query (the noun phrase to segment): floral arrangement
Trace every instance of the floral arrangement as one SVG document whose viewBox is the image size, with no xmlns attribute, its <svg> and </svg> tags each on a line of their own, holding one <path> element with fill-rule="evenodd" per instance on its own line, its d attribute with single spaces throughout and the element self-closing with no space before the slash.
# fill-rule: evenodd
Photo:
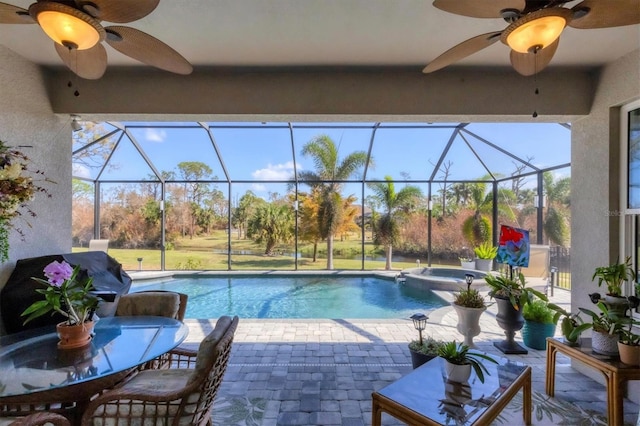
<svg viewBox="0 0 640 426">
<path fill-rule="evenodd" d="M 41 278 L 33 277 L 34 280 L 47 286 L 43 289 L 35 289 L 39 293 L 44 295 L 44 300 L 36 301 L 25 310 L 21 315 L 26 317 L 24 324 L 49 312 L 61 314 L 66 317 L 68 325 L 81 324 L 91 320 L 99 301 L 97 297 L 89 292 L 93 289 L 91 276 L 82 284 L 78 279 L 80 265 L 73 268 L 65 260 L 61 263 L 54 261 L 45 267 L 43 271 L 47 281 Z"/>
<path fill-rule="evenodd" d="M 21 215 L 20 208 L 25 208 L 30 216 L 35 217 L 35 213 L 27 207 L 27 203 L 39 192 L 51 195 L 32 178 L 33 174 L 42 176 L 44 181 L 50 181 L 44 177 L 44 173 L 38 170 L 32 173 L 27 170 L 28 157 L 19 151 L 6 146 L 0 139 L 0 263 L 8 260 L 9 240 L 9 231 L 12 226 L 12 220 L 16 217 Z M 22 231 L 16 227 L 17 232 L 22 236 Z"/>
</svg>

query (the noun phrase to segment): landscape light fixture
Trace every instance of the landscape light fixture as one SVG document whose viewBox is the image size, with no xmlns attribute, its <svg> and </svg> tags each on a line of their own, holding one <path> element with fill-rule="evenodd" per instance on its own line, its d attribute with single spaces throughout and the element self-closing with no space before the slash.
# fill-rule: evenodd
<svg viewBox="0 0 640 426">
<path fill-rule="evenodd" d="M 465 276 L 465 281 L 467 285 L 467 290 L 469 290 L 475 278 L 475 275 L 470 273 L 466 273 Z"/>
<path fill-rule="evenodd" d="M 422 335 L 422 331 L 425 330 L 428 317 L 425 315 L 421 313 L 415 313 L 417 314 L 413 314 L 410 318 L 413 322 L 413 324 L 416 330 L 418 330 L 419 334 L 419 340 L 421 346 L 423 343 Z"/>
<path fill-rule="evenodd" d="M 571 10 L 564 8 L 551 8 L 547 9 L 543 9 L 530 13 L 522 18 L 518 19 L 505 29 L 501 36 L 501 40 L 507 44 L 513 50 L 520 53 L 533 53 L 543 49 L 555 42 L 561 34 L 571 16 Z"/>
<path fill-rule="evenodd" d="M 29 8 L 29 13 L 38 23 L 46 34 L 55 42 L 70 49 L 84 50 L 92 48 L 99 42 L 105 39 L 106 33 L 104 29 L 96 19 L 86 13 L 73 7 L 57 2 L 39 2 L 32 4 Z"/>
</svg>

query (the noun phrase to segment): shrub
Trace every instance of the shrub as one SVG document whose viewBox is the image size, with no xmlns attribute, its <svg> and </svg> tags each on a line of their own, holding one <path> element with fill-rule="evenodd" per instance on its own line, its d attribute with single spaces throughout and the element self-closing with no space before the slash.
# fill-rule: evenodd
<svg viewBox="0 0 640 426">
<path fill-rule="evenodd" d="M 522 314 L 525 319 L 530 321 L 547 324 L 555 324 L 556 322 L 554 319 L 554 311 L 548 307 L 548 304 L 542 300 L 536 300 L 531 303 L 524 305 Z"/>
</svg>

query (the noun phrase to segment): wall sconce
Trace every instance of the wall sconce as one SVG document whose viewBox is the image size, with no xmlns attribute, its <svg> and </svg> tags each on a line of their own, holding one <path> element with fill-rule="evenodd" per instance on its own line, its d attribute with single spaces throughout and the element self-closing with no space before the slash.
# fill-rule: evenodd
<svg viewBox="0 0 640 426">
<path fill-rule="evenodd" d="M 532 12 L 514 22 L 505 29 L 501 36 L 501 40 L 516 52 L 523 53 L 534 53 L 550 45 L 560 36 L 572 14 L 571 9 L 561 8 L 549 8 Z"/>
<path fill-rule="evenodd" d="M 80 116 L 75 115 L 71 115 L 72 119 L 71 123 L 70 124 L 71 127 L 73 132 L 79 132 L 77 131 L 83 130 L 83 128 L 77 120 L 80 119 Z"/>
<path fill-rule="evenodd" d="M 432 211 L 433 207 L 433 201 L 430 199 L 429 198 L 428 205 L 428 210 L 431 211 Z"/>
<path fill-rule="evenodd" d="M 546 207 L 545 197 L 540 197 L 537 195 L 535 195 L 534 198 L 534 206 L 537 208 L 542 208 Z"/>
<path fill-rule="evenodd" d="M 415 313 L 417 314 L 413 314 L 410 318 L 413 322 L 414 327 L 419 333 L 419 340 L 421 346 L 423 344 L 422 331 L 424 331 L 425 330 L 428 317 L 425 315 L 421 313 Z"/>
</svg>

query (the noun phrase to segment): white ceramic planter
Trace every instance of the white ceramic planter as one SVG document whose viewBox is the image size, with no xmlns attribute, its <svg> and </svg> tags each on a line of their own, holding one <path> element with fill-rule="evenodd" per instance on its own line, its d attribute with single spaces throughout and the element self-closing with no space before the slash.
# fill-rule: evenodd
<svg viewBox="0 0 640 426">
<path fill-rule="evenodd" d="M 470 262 L 465 261 L 461 261 L 461 268 L 463 269 L 474 270 L 476 269 L 476 265 L 475 261 L 468 261 Z"/>
<path fill-rule="evenodd" d="M 609 335 L 611 334 L 594 331 L 592 333 L 592 348 L 593 352 L 604 355 L 611 356 L 615 356 L 619 354 L 618 349 L 618 338 L 617 334 Z"/>
<path fill-rule="evenodd" d="M 492 270 L 493 264 L 493 259 L 475 259 L 475 266 L 477 270 L 485 272 L 489 272 Z"/>
<path fill-rule="evenodd" d="M 457 330 L 464 336 L 464 344 L 470 347 L 474 347 L 473 338 L 479 334 L 481 330 L 479 323 L 479 319 L 481 315 L 486 309 L 486 307 L 480 308 L 472 308 L 460 306 L 454 303 L 453 306 L 458 316 Z"/>
<path fill-rule="evenodd" d="M 445 370 L 448 380 L 453 382 L 464 383 L 468 381 L 470 377 L 472 368 L 470 364 L 461 365 L 453 364 L 446 360 L 445 361 Z"/>
</svg>

